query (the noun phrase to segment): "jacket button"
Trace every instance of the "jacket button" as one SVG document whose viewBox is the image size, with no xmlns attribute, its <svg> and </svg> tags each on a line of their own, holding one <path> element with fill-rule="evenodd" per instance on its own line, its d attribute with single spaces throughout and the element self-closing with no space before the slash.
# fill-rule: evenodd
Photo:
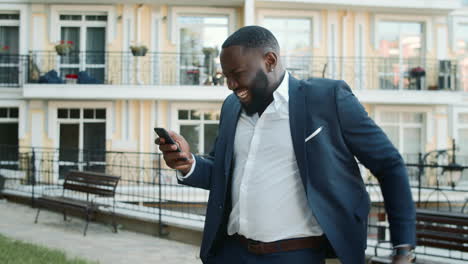
<svg viewBox="0 0 468 264">
<path fill-rule="evenodd" d="M 221 210 L 224 208 L 222 207 L 224 206 L 220 205 L 217 207 Z"/>
</svg>

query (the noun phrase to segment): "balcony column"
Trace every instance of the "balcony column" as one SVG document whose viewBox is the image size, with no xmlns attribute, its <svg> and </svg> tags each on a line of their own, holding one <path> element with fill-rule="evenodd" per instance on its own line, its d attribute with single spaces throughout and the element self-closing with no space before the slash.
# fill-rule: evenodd
<svg viewBox="0 0 468 264">
<path fill-rule="evenodd" d="M 254 25 L 255 23 L 255 0 L 244 0 L 244 26 Z"/>
<path fill-rule="evenodd" d="M 437 17 L 433 20 L 435 20 L 436 33 L 437 47 L 437 57 L 440 61 L 441 60 L 447 59 L 448 41 L 448 35 L 447 18 L 445 17 Z"/>
</svg>

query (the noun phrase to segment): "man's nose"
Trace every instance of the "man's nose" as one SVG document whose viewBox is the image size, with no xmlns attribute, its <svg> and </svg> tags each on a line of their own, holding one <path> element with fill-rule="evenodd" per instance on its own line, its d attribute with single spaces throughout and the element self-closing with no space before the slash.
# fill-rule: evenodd
<svg viewBox="0 0 468 264">
<path fill-rule="evenodd" d="M 234 80 L 232 79 L 228 79 L 227 83 L 228 87 L 230 90 L 234 90 L 238 87 L 238 83 Z"/>
</svg>

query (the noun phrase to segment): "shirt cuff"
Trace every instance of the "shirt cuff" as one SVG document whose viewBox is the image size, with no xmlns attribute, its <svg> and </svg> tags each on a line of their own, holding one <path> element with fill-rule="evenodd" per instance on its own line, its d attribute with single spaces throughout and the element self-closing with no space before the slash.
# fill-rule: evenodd
<svg viewBox="0 0 468 264">
<path fill-rule="evenodd" d="M 192 158 L 194 161 L 190 170 L 186 175 L 181 175 L 181 173 L 177 173 L 177 178 L 181 181 L 182 181 L 190 176 L 193 172 L 195 168 L 196 164 L 196 160 L 193 154 L 191 152 Z"/>
<path fill-rule="evenodd" d="M 393 247 L 394 248 L 408 247 L 412 247 L 412 245 L 408 244 L 401 244 Z"/>
</svg>

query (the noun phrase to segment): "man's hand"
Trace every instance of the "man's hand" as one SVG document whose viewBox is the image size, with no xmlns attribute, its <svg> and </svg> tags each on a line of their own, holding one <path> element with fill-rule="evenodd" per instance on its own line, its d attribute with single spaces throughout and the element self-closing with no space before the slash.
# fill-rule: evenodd
<svg viewBox="0 0 468 264">
<path fill-rule="evenodd" d="M 180 170 L 185 176 L 189 172 L 191 168 L 194 161 L 190 152 L 190 148 L 188 142 L 181 136 L 172 131 L 168 131 L 169 134 L 180 148 L 181 152 L 177 152 L 177 146 L 173 144 L 166 144 L 164 138 L 158 138 L 154 141 L 158 146 L 159 144 L 159 148 L 163 154 L 164 159 L 166 163 L 170 168 Z"/>
</svg>

